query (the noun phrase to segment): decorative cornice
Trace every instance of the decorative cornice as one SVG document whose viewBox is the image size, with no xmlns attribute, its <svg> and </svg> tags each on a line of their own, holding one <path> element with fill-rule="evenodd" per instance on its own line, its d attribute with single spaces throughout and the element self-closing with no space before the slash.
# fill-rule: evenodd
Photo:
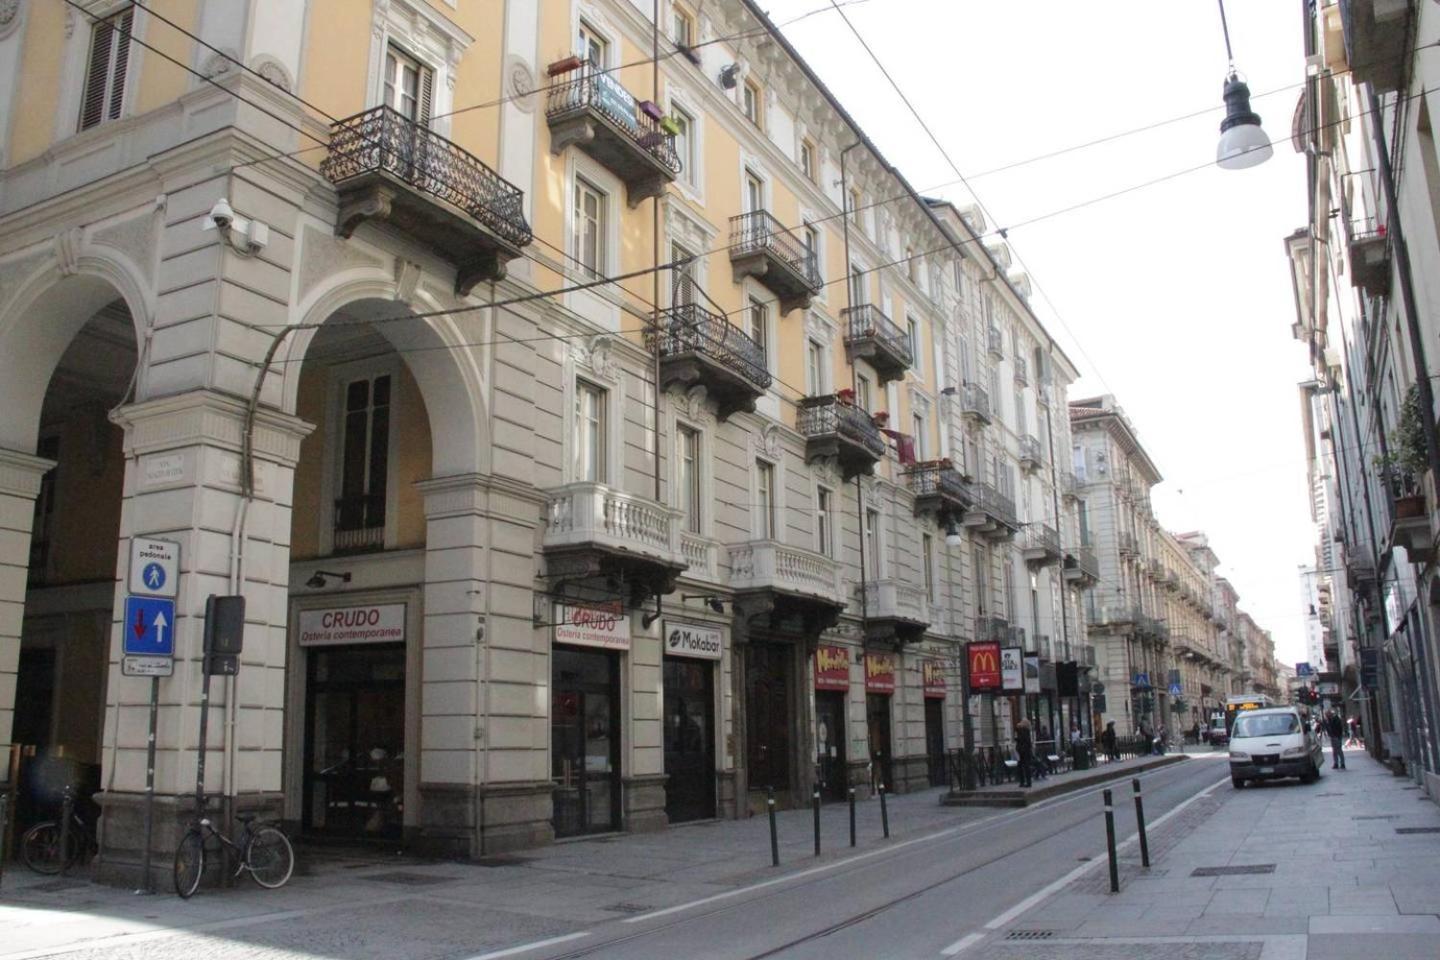
<svg viewBox="0 0 1440 960">
<path fill-rule="evenodd" d="M 39 492 L 43 475 L 55 465 L 55 461 L 0 448 L 0 494 L 33 500 Z"/>
<path fill-rule="evenodd" d="M 124 449 L 128 455 L 136 456 L 165 450 L 201 445 L 238 452 L 242 450 L 247 406 L 238 399 L 210 391 L 201 390 L 127 405 L 111 412 L 110 419 L 125 430 Z M 257 413 L 252 448 L 256 457 L 290 466 L 298 461 L 301 441 L 314 429 L 314 424 L 263 406 Z"/>
</svg>

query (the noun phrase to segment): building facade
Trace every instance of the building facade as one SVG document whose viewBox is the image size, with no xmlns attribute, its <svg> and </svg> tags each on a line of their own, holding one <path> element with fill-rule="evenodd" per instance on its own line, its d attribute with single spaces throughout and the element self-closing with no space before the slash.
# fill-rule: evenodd
<svg viewBox="0 0 1440 960">
<path fill-rule="evenodd" d="M 947 750 L 1005 742 L 1023 713 L 1059 731 L 1090 712 L 1056 683 L 1057 666 L 1091 663 L 1083 594 L 1098 578 L 1065 453 L 1073 445 L 1065 391 L 1077 372 L 1026 305 L 1027 285 L 978 213 L 917 195 L 750 0 L 663 4 L 657 25 L 648 2 L 375 0 L 359 18 L 348 0 L 66 4 L 26 0 L 0 8 L 0 131 L 0 528 L 0 744 L 13 744 L 18 767 L 56 757 L 83 766 L 99 786 L 107 864 L 133 862 L 140 849 L 151 691 L 157 691 L 155 850 L 169 850 L 195 790 L 202 703 L 209 703 L 204 790 L 224 813 L 263 810 L 315 835 L 384 840 L 473 857 L 569 836 L 752 813 L 765 802 L 945 782 Z M 177 544 L 172 676 L 134 676 L 127 596 L 154 592 L 130 559 L 145 539 Z M 966 695 L 963 643 L 996 638 L 1037 660 L 1037 690 L 1023 696 Z M 243 646 L 232 670 L 205 680 L 204 619 L 209 596 L 244 596 Z"/>
</svg>

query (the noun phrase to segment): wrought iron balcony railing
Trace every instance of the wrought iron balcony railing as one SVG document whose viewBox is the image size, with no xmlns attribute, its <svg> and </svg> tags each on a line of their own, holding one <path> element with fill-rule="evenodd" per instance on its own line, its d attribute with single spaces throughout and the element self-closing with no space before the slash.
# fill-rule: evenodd
<svg viewBox="0 0 1440 960">
<path fill-rule="evenodd" d="M 337 498 L 334 502 L 332 550 L 337 553 L 370 551 L 383 549 L 386 519 L 386 497 L 382 494 L 370 495 L 359 495 Z"/>
<path fill-rule="evenodd" d="M 1044 524 L 1030 524 L 1027 529 L 1027 535 L 1024 547 L 1024 557 L 1029 564 L 1050 564 L 1060 561 L 1062 557 L 1058 532 L 1055 528 Z"/>
<path fill-rule="evenodd" d="M 948 459 L 919 462 L 906 468 L 904 472 L 907 484 L 915 497 L 915 509 L 917 513 L 934 512 L 949 514 L 966 509 L 973 502 L 974 496 L 970 486 L 963 476 Z"/>
<path fill-rule="evenodd" d="M 668 307 L 662 328 L 647 333 L 647 344 L 661 359 L 663 386 L 678 382 L 688 385 L 705 385 L 716 402 L 722 420 L 738 409 L 754 409 L 754 399 L 769 388 L 772 382 L 762 347 L 723 316 L 712 313 L 694 302 Z"/>
<path fill-rule="evenodd" d="M 900 379 L 913 364 L 913 358 L 910 339 L 886 314 L 873 304 L 861 304 L 840 310 L 841 318 L 845 325 L 844 344 L 851 356 L 866 358 L 883 381 Z"/>
<path fill-rule="evenodd" d="M 1043 466 L 1044 460 L 1041 445 L 1038 439 L 1032 435 L 1027 435 L 1020 436 L 1019 445 L 1019 459 L 1023 468 L 1027 470 L 1036 470 Z"/>
<path fill-rule="evenodd" d="M 991 422 L 991 412 L 990 399 L 986 390 L 977 383 L 964 383 L 961 389 L 961 411 L 963 415 L 978 422 L 987 424 Z"/>
<path fill-rule="evenodd" d="M 1026 358 L 1017 355 L 1012 360 L 1014 372 L 1014 379 L 1019 384 L 1029 384 L 1028 363 Z"/>
<path fill-rule="evenodd" d="M 993 325 L 987 326 L 987 344 L 989 353 L 996 359 L 1003 359 L 1004 355 L 1003 336 L 999 328 Z"/>
<path fill-rule="evenodd" d="M 731 262 L 737 278 L 750 275 L 771 289 L 780 299 L 780 313 L 786 313 L 795 308 L 808 308 L 811 299 L 822 287 L 816 252 L 810 248 L 766 210 L 757 210 L 732 217 L 729 249 Z"/>
<path fill-rule="evenodd" d="M 807 438 L 807 459 L 817 456 L 836 456 L 841 463 L 846 480 L 864 471 L 885 456 L 886 444 L 871 415 L 853 403 L 833 395 L 803 398 L 798 404 L 797 430 Z"/>
</svg>

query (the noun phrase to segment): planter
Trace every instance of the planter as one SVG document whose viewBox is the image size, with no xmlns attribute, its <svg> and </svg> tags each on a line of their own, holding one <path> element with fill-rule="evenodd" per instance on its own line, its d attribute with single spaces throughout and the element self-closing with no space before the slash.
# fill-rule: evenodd
<svg viewBox="0 0 1440 960">
<path fill-rule="evenodd" d="M 1395 517 L 1400 518 L 1417 518 L 1425 516 L 1426 508 L 1425 498 L 1421 493 L 1396 497 L 1394 501 L 1395 509 Z"/>
</svg>

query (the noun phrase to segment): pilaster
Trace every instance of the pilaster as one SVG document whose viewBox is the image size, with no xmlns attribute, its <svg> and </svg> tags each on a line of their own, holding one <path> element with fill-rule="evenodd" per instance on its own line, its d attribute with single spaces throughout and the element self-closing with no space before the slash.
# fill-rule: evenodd
<svg viewBox="0 0 1440 960">
<path fill-rule="evenodd" d="M 8 757 L 13 723 L 21 634 L 29 565 L 29 555 L 35 499 L 39 492 L 43 475 L 55 465 L 53 461 L 0 448 L 0 758 Z M 8 764 L 0 773 L 0 783 L 8 776 Z"/>
</svg>

